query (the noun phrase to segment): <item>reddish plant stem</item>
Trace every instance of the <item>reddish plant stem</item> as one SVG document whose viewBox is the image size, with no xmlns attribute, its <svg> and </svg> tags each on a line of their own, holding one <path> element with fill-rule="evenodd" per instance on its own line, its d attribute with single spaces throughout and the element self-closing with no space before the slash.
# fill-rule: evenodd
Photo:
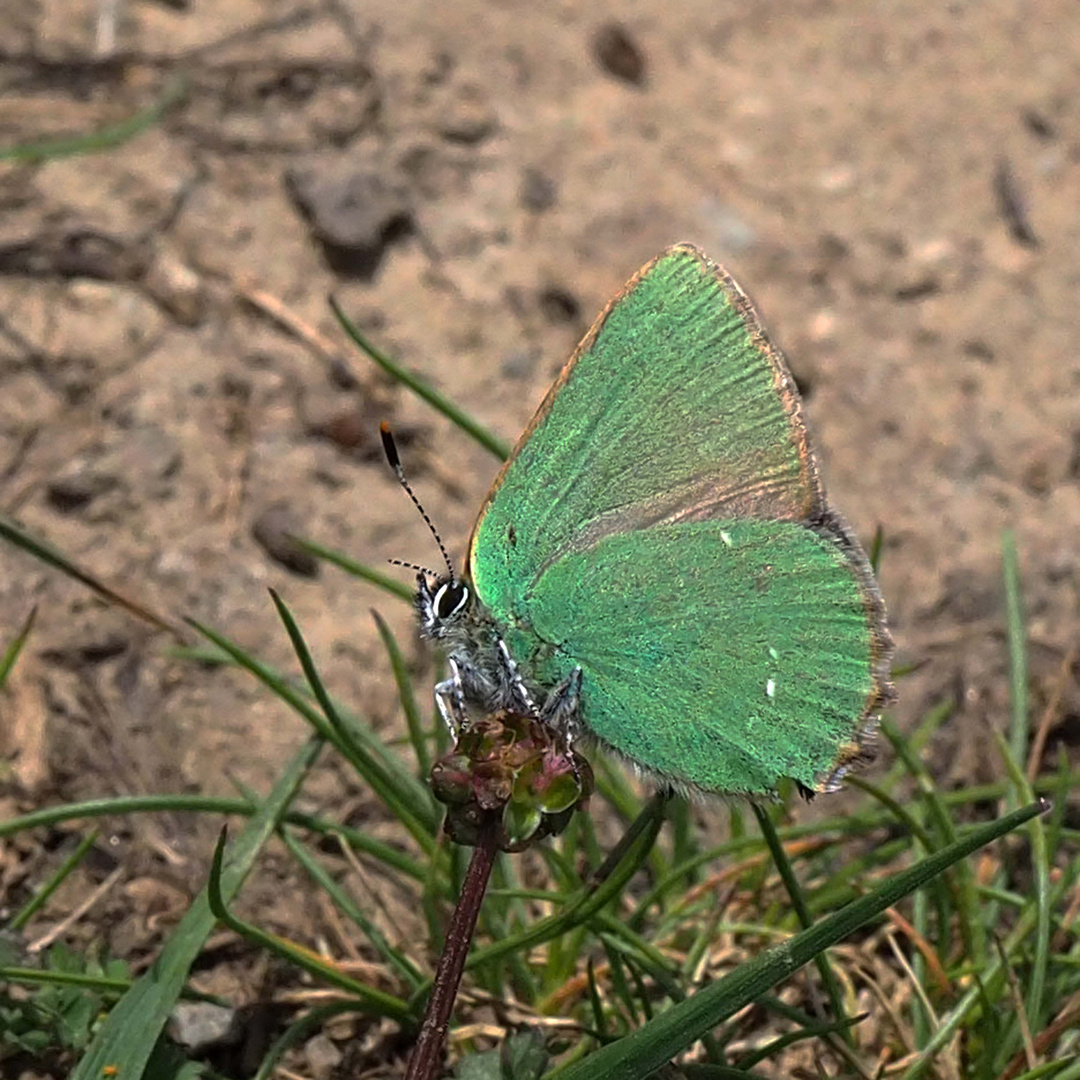
<svg viewBox="0 0 1080 1080">
<path fill-rule="evenodd" d="M 498 850 L 499 814 L 490 814 L 480 831 L 479 841 L 473 852 L 451 920 L 429 998 L 422 1026 L 407 1068 L 405 1080 L 435 1080 L 443 1058 L 444 1046 L 450 1018 L 482 902 Z"/>
</svg>

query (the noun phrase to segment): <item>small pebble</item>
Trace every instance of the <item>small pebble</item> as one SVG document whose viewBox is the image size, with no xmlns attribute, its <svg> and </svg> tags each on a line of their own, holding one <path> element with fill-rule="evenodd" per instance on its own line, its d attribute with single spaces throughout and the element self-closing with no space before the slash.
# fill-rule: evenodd
<svg viewBox="0 0 1080 1080">
<path fill-rule="evenodd" d="M 538 168 L 530 166 L 524 169 L 519 192 L 519 201 L 523 208 L 535 213 L 542 213 L 556 205 L 558 197 L 557 187 L 554 181 Z"/>
<path fill-rule="evenodd" d="M 438 129 L 443 138 L 449 142 L 469 146 L 477 145 L 489 137 L 497 128 L 497 118 L 493 109 L 477 90 L 465 89 L 445 106 L 438 123 Z"/>
<path fill-rule="evenodd" d="M 236 1043 L 238 1033 L 235 1027 L 237 1016 L 236 1010 L 208 1002 L 180 1002 L 174 1008 L 168 1021 L 168 1033 L 172 1039 L 193 1054 L 203 1053 L 217 1046 Z"/>
<path fill-rule="evenodd" d="M 378 169 L 361 168 L 347 160 L 317 162 L 288 170 L 285 177 L 286 188 L 292 200 L 309 223 L 315 236 L 323 244 L 329 263 L 340 273 L 368 280 L 375 274 L 389 245 L 412 230 L 411 208 L 402 186 Z"/>
<path fill-rule="evenodd" d="M 206 311 L 207 295 L 202 278 L 188 265 L 171 252 L 159 251 L 147 267 L 142 279 L 144 289 L 183 326 L 195 326 L 202 322 Z"/>
<path fill-rule="evenodd" d="M 645 84 L 647 75 L 647 62 L 642 50 L 627 28 L 622 23 L 612 22 L 602 25 L 594 34 L 592 44 L 592 55 L 603 71 L 623 82 L 640 87 Z"/>
<path fill-rule="evenodd" d="M 569 292 L 563 288 L 556 286 L 549 286 L 541 291 L 539 298 L 540 310 L 549 321 L 556 324 L 565 323 L 571 323 L 579 320 L 581 316 L 580 306 L 576 298 Z"/>
<path fill-rule="evenodd" d="M 119 481 L 114 477 L 101 475 L 91 472 L 80 472 L 69 476 L 56 478 L 49 482 L 46 488 L 46 498 L 51 507 L 61 513 L 72 514 L 84 509 L 98 496 L 115 487 Z"/>
<path fill-rule="evenodd" d="M 297 518 L 286 503 L 276 503 L 265 510 L 252 524 L 252 536 L 269 556 L 290 571 L 304 577 L 316 577 L 318 572 L 318 562 L 312 554 L 300 546 L 292 536 L 302 531 Z"/>
<path fill-rule="evenodd" d="M 320 1033 L 309 1040 L 304 1047 L 304 1054 L 312 1075 L 317 1080 L 327 1080 L 343 1059 L 343 1054 L 333 1042 L 324 1034 Z"/>
</svg>

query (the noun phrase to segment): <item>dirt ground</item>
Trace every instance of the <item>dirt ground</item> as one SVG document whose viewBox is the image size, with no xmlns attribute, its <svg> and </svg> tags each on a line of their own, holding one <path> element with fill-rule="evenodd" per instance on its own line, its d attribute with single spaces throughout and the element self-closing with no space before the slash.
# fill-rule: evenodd
<svg viewBox="0 0 1080 1080">
<path fill-rule="evenodd" d="M 620 3 L 386 0 L 79 3 L 74 0 L 0 0 L 0 145 L 73 135 L 119 122 L 156 101 L 179 74 L 187 88 L 160 123 L 107 153 L 0 165 L 0 508 L 95 572 L 166 612 L 197 616 L 272 662 L 287 666 L 291 651 L 265 591 L 273 585 L 294 609 L 332 690 L 383 728 L 401 723 L 369 610 L 375 604 L 409 642 L 410 611 L 325 565 L 314 576 L 273 559 L 255 527 L 274 506 L 311 538 L 378 566 L 389 557 L 432 563 L 431 539 L 376 451 L 377 420 L 393 422 L 423 502 L 458 557 L 497 462 L 354 354 L 327 308 L 329 292 L 381 347 L 427 377 L 508 440 L 515 437 L 592 317 L 640 264 L 677 239 L 693 240 L 734 273 L 755 299 L 803 388 L 831 495 L 865 541 L 884 527 L 883 587 L 901 662 L 923 665 L 902 684 L 895 720 L 909 730 L 933 703 L 955 696 L 958 711 L 927 751 L 942 781 L 958 785 L 1000 775 L 989 731 L 1009 722 L 1000 553 L 1002 529 L 1015 528 L 1022 561 L 1035 709 L 1065 686 L 1051 744 L 1080 745 L 1080 692 L 1066 669 L 1080 620 L 1080 11 L 1074 0 L 932 4 L 917 2 Z M 263 791 L 306 734 L 301 722 L 236 673 L 206 671 L 168 657 L 166 639 L 21 554 L 0 545 L 0 648 L 38 604 L 38 626 L 0 713 L 0 815 L 92 795 L 185 790 L 232 794 L 237 780 Z M 115 857 L 138 879 L 171 881 L 180 898 L 201 884 L 215 822 L 116 822 Z M 330 813 L 359 795 L 355 780 L 328 766 L 309 789 L 307 804 Z M 288 926 L 296 912 L 268 894 L 263 923 Z M 118 951 L 135 947 L 118 915 L 109 932 Z M 28 868 L 7 866 L 8 885 L 25 888 Z"/>
</svg>

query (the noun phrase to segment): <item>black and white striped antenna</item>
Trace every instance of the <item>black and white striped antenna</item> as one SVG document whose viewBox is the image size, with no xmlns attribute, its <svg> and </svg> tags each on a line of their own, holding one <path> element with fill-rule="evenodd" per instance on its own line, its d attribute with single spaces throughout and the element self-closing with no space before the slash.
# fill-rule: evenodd
<svg viewBox="0 0 1080 1080">
<path fill-rule="evenodd" d="M 388 424 L 383 421 L 380 425 L 380 434 L 385 455 L 399 482 L 424 520 L 440 551 L 446 565 L 451 584 L 457 583 L 457 578 L 447 550 L 436 528 L 406 479 L 395 442 Z M 437 576 L 434 572 L 425 567 L 395 559 L 390 559 L 391 564 L 413 569 L 433 577 Z"/>
</svg>

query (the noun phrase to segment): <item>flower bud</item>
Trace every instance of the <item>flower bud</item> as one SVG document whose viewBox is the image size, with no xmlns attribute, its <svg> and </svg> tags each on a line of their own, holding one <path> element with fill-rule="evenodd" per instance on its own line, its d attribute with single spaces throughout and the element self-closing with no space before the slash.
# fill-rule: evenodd
<svg viewBox="0 0 1080 1080">
<path fill-rule="evenodd" d="M 460 844 L 474 846 L 488 814 L 499 813 L 499 843 L 503 851 L 518 851 L 541 838 L 559 833 L 567 826 L 574 810 L 583 804 L 593 790 L 593 777 L 588 762 L 567 746 L 564 735 L 535 718 L 505 711 L 475 720 L 460 731 L 456 746 L 433 766 L 431 780 L 434 796 L 447 806 L 446 833 Z"/>
</svg>

